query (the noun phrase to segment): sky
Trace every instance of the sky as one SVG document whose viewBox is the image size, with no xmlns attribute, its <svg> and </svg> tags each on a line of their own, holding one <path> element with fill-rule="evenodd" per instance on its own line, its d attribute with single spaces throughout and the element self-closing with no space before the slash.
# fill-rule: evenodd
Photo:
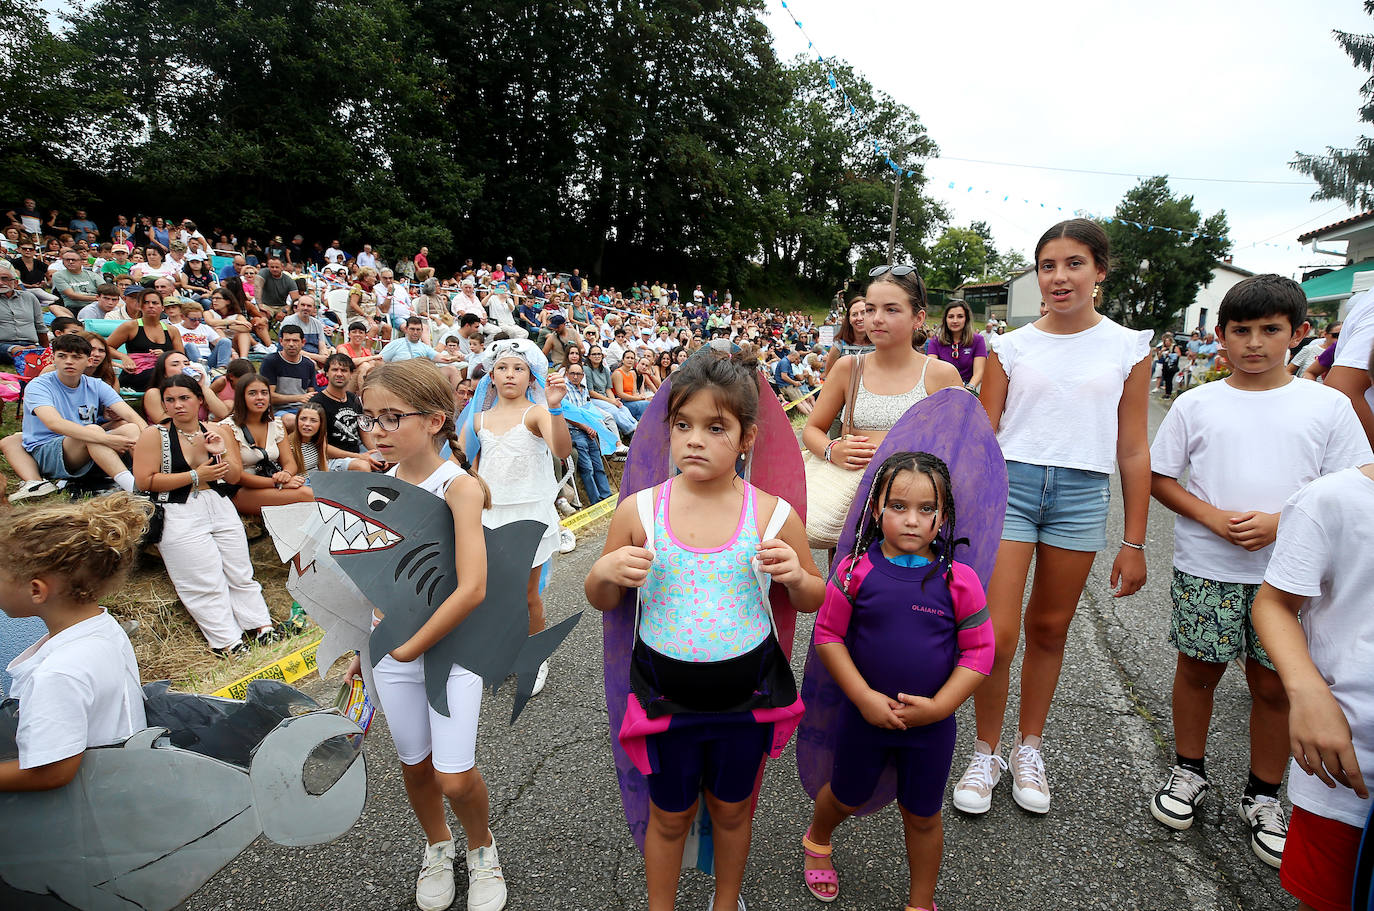
<svg viewBox="0 0 1374 911">
<path fill-rule="evenodd" d="M 1013 167 L 1027 165 L 1168 176 L 1175 194 L 1190 194 L 1203 217 L 1226 210 L 1235 265 L 1257 272 L 1274 272 L 1300 279 L 1303 269 L 1344 262 L 1297 244 L 1297 235 L 1356 214 L 1338 201 L 1311 202 L 1315 184 L 1288 166 L 1295 153 L 1351 146 L 1361 134 L 1359 87 L 1369 74 L 1357 69 L 1332 36 L 1333 28 L 1368 35 L 1374 26 L 1359 0 L 1167 0 L 1081 3 L 978 0 L 941 4 L 906 0 L 786 0 L 820 55 L 845 59 L 878 88 L 916 111 L 943 156 L 926 162 L 927 192 L 948 205 L 955 225 L 987 221 L 999 249 L 1018 249 L 1029 258 L 1042 231 L 1079 210 L 1108 216 L 1137 178 Z M 808 50 L 806 39 L 778 0 L 764 0 L 777 54 L 786 61 Z M 1211 178 L 1282 183 L 1241 183 L 1182 179 Z M 867 143 L 856 125 L 856 143 Z"/>
</svg>

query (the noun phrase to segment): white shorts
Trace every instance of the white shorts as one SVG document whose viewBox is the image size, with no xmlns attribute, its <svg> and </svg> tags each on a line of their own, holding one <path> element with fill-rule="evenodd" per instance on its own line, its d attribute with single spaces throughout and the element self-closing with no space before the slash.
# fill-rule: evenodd
<svg viewBox="0 0 1374 911">
<path fill-rule="evenodd" d="M 399 662 L 387 655 L 374 667 L 373 676 L 377 691 L 374 695 L 385 716 L 400 759 L 405 765 L 416 765 L 432 754 L 433 768 L 442 773 L 462 773 L 475 766 L 475 747 L 482 692 L 482 681 L 479 676 L 457 665 L 451 669 L 447 685 L 449 717 L 444 717 L 429 705 L 425 686 L 423 658 L 408 662 Z"/>
</svg>

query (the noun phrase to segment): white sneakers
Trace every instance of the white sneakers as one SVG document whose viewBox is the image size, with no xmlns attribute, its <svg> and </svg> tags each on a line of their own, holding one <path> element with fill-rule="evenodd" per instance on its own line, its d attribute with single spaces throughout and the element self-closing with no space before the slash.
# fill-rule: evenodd
<svg viewBox="0 0 1374 911">
<path fill-rule="evenodd" d="M 1285 845 L 1288 823 L 1283 807 L 1276 798 L 1260 795 L 1255 797 L 1243 796 L 1240 805 L 1240 814 L 1249 827 L 1251 847 L 1256 856 L 1273 868 L 1280 868 Z"/>
<path fill-rule="evenodd" d="M 958 810 L 970 814 L 984 814 L 990 809 L 992 793 L 1008 763 L 985 741 L 976 740 L 974 754 L 964 774 L 959 781 L 953 793 L 953 803 Z"/>
<path fill-rule="evenodd" d="M 1010 769 L 1013 781 L 1012 786 L 1013 800 L 1026 811 L 1038 814 L 1048 813 L 1050 803 L 1050 796 L 1044 764 L 1040 749 L 1042 741 L 1039 736 L 1023 736 L 1019 733 L 1008 765 L 991 745 L 981 740 L 976 740 L 974 755 L 954 791 L 953 802 L 956 808 L 965 813 L 978 814 L 986 813 L 990 809 L 992 792 L 1000 780 L 1002 771 Z"/>
<path fill-rule="evenodd" d="M 1013 782 L 1013 800 L 1026 811 L 1037 814 L 1046 814 L 1050 807 L 1050 796 L 1044 762 L 1041 753 L 1042 737 L 1034 735 L 1023 736 L 1019 733 L 1014 746 L 1010 766 Z"/>
<path fill-rule="evenodd" d="M 427 845 L 416 887 L 416 904 L 423 911 L 444 911 L 452 905 L 456 892 L 453 866 L 456 850 L 452 839 L 440 843 Z M 493 837 L 492 844 L 467 852 L 468 884 L 467 911 L 500 911 L 507 902 L 507 891 Z"/>
<path fill-rule="evenodd" d="M 1154 818 L 1170 828 L 1181 831 L 1190 828 L 1195 820 L 1198 809 L 1205 800 L 1209 792 L 1209 784 L 1206 778 L 1176 764 L 1171 770 L 1169 777 L 1159 788 L 1150 803 L 1150 810 Z"/>
<path fill-rule="evenodd" d="M 576 549 L 577 541 L 575 533 L 566 528 L 560 528 L 560 541 L 558 549 L 560 554 L 567 554 L 572 552 Z"/>
<path fill-rule="evenodd" d="M 416 904 L 423 911 L 443 911 L 451 905 L 455 896 L 455 885 L 453 863 L 456 852 L 452 839 L 426 846 L 416 888 Z"/>
<path fill-rule="evenodd" d="M 537 696 L 542 692 L 546 684 L 548 673 L 548 662 L 546 661 L 541 663 L 531 692 L 531 696 Z"/>
<path fill-rule="evenodd" d="M 468 890 L 467 905 L 468 911 L 499 911 L 505 907 L 507 899 L 507 890 L 493 836 L 492 843 L 488 846 L 478 848 L 467 852 L 466 857 L 468 872 Z"/>
<path fill-rule="evenodd" d="M 556 499 L 556 507 L 558 511 L 562 516 L 567 517 L 572 515 L 577 511 L 567 498 L 561 496 Z"/>
</svg>

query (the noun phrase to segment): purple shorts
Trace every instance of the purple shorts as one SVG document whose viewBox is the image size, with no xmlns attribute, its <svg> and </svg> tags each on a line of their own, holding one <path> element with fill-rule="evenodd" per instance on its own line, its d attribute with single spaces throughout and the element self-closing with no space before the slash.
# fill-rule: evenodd
<svg viewBox="0 0 1374 911">
<path fill-rule="evenodd" d="M 843 713 L 836 739 L 834 762 L 830 785 L 836 800 L 848 807 L 860 807 L 871 797 L 881 776 L 890 763 L 896 768 L 897 802 L 902 809 L 915 816 L 930 817 L 940 813 L 951 768 L 958 725 L 953 716 L 931 725 L 905 731 L 890 731 L 871 726 L 853 706 Z"/>
<path fill-rule="evenodd" d="M 701 716 L 675 716 L 669 730 L 647 737 L 647 746 L 651 767 L 656 770 L 646 778 L 652 803 L 664 812 L 679 813 L 693 808 L 703 788 L 721 802 L 736 803 L 752 797 L 759 770 L 771 743 L 773 725 L 748 722 L 715 724 Z"/>
</svg>

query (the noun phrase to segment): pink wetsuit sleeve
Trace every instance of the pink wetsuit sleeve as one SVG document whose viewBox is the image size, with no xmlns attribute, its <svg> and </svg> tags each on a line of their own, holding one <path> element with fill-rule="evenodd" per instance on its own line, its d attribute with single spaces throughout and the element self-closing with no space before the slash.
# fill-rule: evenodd
<svg viewBox="0 0 1374 911">
<path fill-rule="evenodd" d="M 839 563 L 834 577 L 827 584 L 825 598 L 817 616 L 814 628 L 814 644 L 819 644 L 844 641 L 852 614 L 852 605 L 840 587 L 843 582 L 847 565 L 850 558 L 846 557 Z M 860 558 L 850 581 L 850 591 L 856 594 L 868 568 L 868 560 L 866 555 Z"/>
<path fill-rule="evenodd" d="M 957 628 L 957 643 L 960 654 L 958 665 L 987 676 L 992 669 L 995 652 L 995 638 L 981 582 L 972 568 L 956 561 L 953 565 L 953 580 L 950 587 Z"/>
</svg>

